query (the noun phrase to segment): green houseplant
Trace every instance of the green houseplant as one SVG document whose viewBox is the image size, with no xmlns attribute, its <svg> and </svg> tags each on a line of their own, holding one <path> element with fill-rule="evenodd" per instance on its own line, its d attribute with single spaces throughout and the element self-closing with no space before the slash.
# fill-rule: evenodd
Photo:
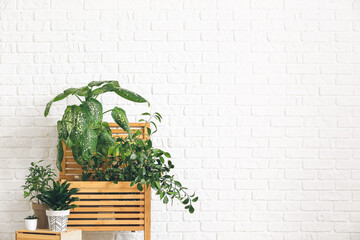
<svg viewBox="0 0 360 240">
<path fill-rule="evenodd" d="M 37 228 L 37 223 L 38 219 L 35 215 L 31 215 L 24 218 L 25 222 L 25 226 L 26 230 L 33 231 L 35 231 Z"/>
<path fill-rule="evenodd" d="M 24 198 L 29 198 L 30 202 L 32 203 L 32 207 L 34 211 L 34 215 L 38 218 L 38 227 L 41 229 L 48 229 L 48 223 L 45 212 L 47 208 L 41 201 L 38 196 L 41 192 L 49 188 L 50 188 L 49 182 L 56 176 L 54 171 L 51 167 L 51 165 L 44 166 L 40 165 L 43 161 L 42 159 L 38 162 L 32 162 L 29 169 L 29 173 L 25 179 L 25 183 L 22 187 L 24 191 Z"/>
<path fill-rule="evenodd" d="M 153 148 L 151 140 L 138 139 L 139 132 L 133 133 L 132 134 L 125 110 L 119 107 L 115 107 L 103 113 L 102 104 L 96 99 L 100 94 L 112 92 L 124 98 L 133 102 L 143 103 L 147 102 L 145 98 L 131 91 L 121 88 L 117 81 L 94 81 L 83 87 L 79 88 L 71 88 L 58 95 L 47 104 L 44 114 L 45 118 L 48 114 L 53 102 L 59 101 L 72 94 L 79 99 L 81 105 L 72 105 L 67 107 L 63 115 L 62 120 L 57 122 L 58 138 L 57 168 L 62 172 L 62 163 L 64 152 L 62 141 L 67 146 L 71 148 L 73 156 L 76 162 L 83 166 L 82 180 L 105 181 L 112 181 L 116 183 L 119 181 L 131 181 L 132 186 L 136 184 L 138 188 L 141 192 L 144 184 L 149 187 L 153 188 L 165 204 L 175 198 L 181 201 L 189 211 L 190 213 L 195 212 L 191 202 L 196 202 L 198 198 L 194 194 L 190 196 L 180 182 L 175 180 L 168 172 L 175 167 L 170 160 L 164 160 L 170 158 L 170 154 L 159 149 Z M 109 124 L 102 121 L 103 115 L 110 111 L 113 119 L 128 135 L 126 139 L 122 140 L 113 138 Z M 144 113 L 145 116 L 149 116 L 148 122 L 154 125 L 156 133 L 157 127 L 153 119 L 154 118 L 161 122 L 161 116 L 158 112 L 153 115 L 149 113 Z M 148 128 L 148 135 L 152 134 L 152 130 Z"/>
<path fill-rule="evenodd" d="M 80 190 L 76 188 L 69 188 L 70 184 L 65 181 L 62 183 L 52 180 L 53 184 L 51 188 L 42 191 L 38 196 L 39 199 L 51 209 L 46 211 L 46 215 L 48 216 L 49 226 L 51 231 L 55 231 L 59 232 L 66 231 L 67 226 L 68 216 L 70 214 L 70 210 L 75 208 L 78 206 L 73 202 L 80 200 L 76 197 L 71 196 L 75 194 Z"/>
</svg>

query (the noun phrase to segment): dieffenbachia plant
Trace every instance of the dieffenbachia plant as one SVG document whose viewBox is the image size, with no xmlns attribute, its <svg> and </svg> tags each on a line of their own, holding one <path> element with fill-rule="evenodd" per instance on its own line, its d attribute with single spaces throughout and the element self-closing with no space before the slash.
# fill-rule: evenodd
<svg viewBox="0 0 360 240">
<path fill-rule="evenodd" d="M 78 164 L 82 165 L 93 157 L 95 152 L 104 155 L 108 155 L 108 148 L 114 144 L 115 140 L 112 136 L 110 128 L 108 123 L 102 121 L 104 113 L 111 111 L 111 115 L 115 122 L 131 136 L 130 128 L 126 113 L 121 107 L 115 107 L 109 111 L 103 112 L 102 104 L 96 99 L 99 95 L 108 92 L 113 92 L 122 97 L 132 102 L 143 103 L 148 102 L 143 97 L 131 91 L 121 88 L 117 81 L 93 81 L 86 86 L 79 88 L 70 88 L 59 94 L 47 104 L 44 114 L 45 118 L 48 114 L 53 103 L 64 99 L 70 95 L 73 95 L 79 99 L 81 103 L 80 105 L 71 105 L 66 108 L 61 121 L 57 122 L 58 137 L 57 154 L 57 168 L 62 171 L 61 165 L 64 153 L 63 148 L 62 141 L 71 149 L 75 160 Z"/>
</svg>

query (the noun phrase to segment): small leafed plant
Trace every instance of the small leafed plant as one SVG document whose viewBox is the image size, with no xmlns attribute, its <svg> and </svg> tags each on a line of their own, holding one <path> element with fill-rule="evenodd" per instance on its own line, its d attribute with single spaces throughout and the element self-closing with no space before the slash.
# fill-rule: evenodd
<svg viewBox="0 0 360 240">
<path fill-rule="evenodd" d="M 36 219 L 38 218 L 34 215 L 30 215 L 24 218 L 25 219 Z"/>
<path fill-rule="evenodd" d="M 52 180 L 54 186 L 47 190 L 42 191 L 38 198 L 52 210 L 57 211 L 72 209 L 78 207 L 78 206 L 72 203 L 79 200 L 79 198 L 71 196 L 75 194 L 80 190 L 76 188 L 73 188 L 69 189 L 70 184 L 66 181 L 62 183 L 61 182 Z"/>
<path fill-rule="evenodd" d="M 163 202 L 166 204 L 175 198 L 179 200 L 183 203 L 190 213 L 194 212 L 193 203 L 199 199 L 194 194 L 190 196 L 186 191 L 187 189 L 169 173 L 175 167 L 170 159 L 171 157 L 170 153 L 164 151 L 153 147 L 151 139 L 143 140 L 136 137 L 142 134 L 139 130 L 130 137 L 116 139 L 114 145 L 109 148 L 107 155 L 97 154 L 87 163 L 83 167 L 82 180 L 112 181 L 116 183 L 119 181 L 131 181 L 131 186 L 137 185 L 138 190 L 142 191 L 144 185 L 152 187 Z M 145 122 L 150 122 L 155 128 L 154 134 L 157 130 L 155 122 L 151 121 L 153 117 L 161 122 L 162 116 L 158 113 L 151 115 L 148 113 L 143 113 L 151 117 Z M 150 128 L 147 128 L 148 134 L 151 135 L 152 133 Z M 141 121 L 146 121 L 142 119 Z"/>
<path fill-rule="evenodd" d="M 41 192 L 50 188 L 49 183 L 56 175 L 55 174 L 54 169 L 51 168 L 51 165 L 43 166 L 39 165 L 43 160 L 38 161 L 40 162 L 32 162 L 30 167 L 29 170 L 30 174 L 26 176 L 25 183 L 22 187 L 24 191 L 24 198 L 30 197 L 30 201 L 34 203 L 40 203 L 40 201 L 37 197 Z"/>
</svg>

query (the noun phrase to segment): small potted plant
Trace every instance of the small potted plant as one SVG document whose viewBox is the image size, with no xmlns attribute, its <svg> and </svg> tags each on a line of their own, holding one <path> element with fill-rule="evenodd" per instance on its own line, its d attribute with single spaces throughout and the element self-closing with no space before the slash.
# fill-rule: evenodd
<svg viewBox="0 0 360 240">
<path fill-rule="evenodd" d="M 77 197 L 72 197 L 72 195 L 77 193 L 80 190 L 76 188 L 69 189 L 70 184 L 66 182 L 61 183 L 57 181 L 52 180 L 53 185 L 50 189 L 42 191 L 38 198 L 50 208 L 50 210 L 46 210 L 46 214 L 48 217 L 49 226 L 51 231 L 61 232 L 67 229 L 68 216 L 70 213 L 70 209 L 76 208 L 78 206 L 72 203 L 79 200 Z"/>
<path fill-rule="evenodd" d="M 22 187 L 24 191 L 24 198 L 30 198 L 30 202 L 32 203 L 32 209 L 34 210 L 34 214 L 38 220 L 38 229 L 48 229 L 48 223 L 45 212 L 47 208 L 37 197 L 41 192 L 49 188 L 49 182 L 56 176 L 54 171 L 51 167 L 51 165 L 44 166 L 38 165 L 44 161 L 42 159 L 38 162 L 32 162 L 29 171 L 29 175 L 26 176 L 25 183 Z"/>
<path fill-rule="evenodd" d="M 34 215 L 29 215 L 31 216 L 27 216 L 24 220 L 25 220 L 25 226 L 26 230 L 33 231 L 35 231 L 37 228 L 38 218 Z"/>
</svg>

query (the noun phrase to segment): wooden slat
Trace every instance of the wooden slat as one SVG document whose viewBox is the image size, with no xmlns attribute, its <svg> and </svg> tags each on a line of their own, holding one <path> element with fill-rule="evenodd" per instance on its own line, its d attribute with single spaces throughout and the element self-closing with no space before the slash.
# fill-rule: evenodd
<svg viewBox="0 0 360 240">
<path fill-rule="evenodd" d="M 79 207 L 74 209 L 73 208 L 72 212 L 144 212 L 145 207 Z"/>
<path fill-rule="evenodd" d="M 119 182 L 116 184 L 110 181 L 84 181 L 80 182 L 70 182 L 72 188 L 73 187 L 79 188 L 94 189 L 128 189 L 130 190 L 135 189 L 138 191 L 136 187 L 137 186 L 134 186 L 130 187 L 130 182 Z"/>
<path fill-rule="evenodd" d="M 96 189 L 84 189 L 80 188 L 79 193 L 143 193 L 138 191 L 140 190 L 134 189 L 100 189 L 102 188 Z M 75 182 L 74 180 L 73 182 Z"/>
<path fill-rule="evenodd" d="M 72 227 L 86 231 L 140 231 L 144 230 L 144 226 L 83 226 L 75 225 Z"/>
<path fill-rule="evenodd" d="M 81 176 L 82 172 L 82 169 L 76 170 L 72 169 L 70 170 L 66 170 L 67 174 L 80 174 Z"/>
<path fill-rule="evenodd" d="M 130 127 L 133 128 L 137 127 L 141 128 L 144 127 L 145 123 L 129 123 Z M 118 127 L 119 128 L 118 124 L 116 123 L 109 123 L 110 128 Z"/>
<path fill-rule="evenodd" d="M 68 224 L 71 225 L 111 225 L 137 225 L 144 224 L 144 220 L 68 220 Z"/>
<path fill-rule="evenodd" d="M 17 231 L 18 233 L 22 233 L 29 234 L 27 233 L 35 234 L 39 234 L 54 235 L 60 235 L 60 233 L 58 232 L 53 232 L 48 229 L 38 229 L 35 231 L 30 231 L 25 229 L 22 229 Z"/>
<path fill-rule="evenodd" d="M 113 194 L 109 195 L 101 194 L 100 195 L 94 194 L 78 194 L 74 195 L 71 196 L 75 197 L 78 197 L 83 200 L 84 199 L 143 199 L 146 197 L 142 194 Z"/>
<path fill-rule="evenodd" d="M 73 203 L 80 206 L 95 206 L 93 205 L 100 206 L 110 206 L 108 205 L 123 206 L 140 205 L 144 205 L 144 201 L 117 201 L 105 200 L 102 200 L 98 201 L 77 201 Z"/>
<path fill-rule="evenodd" d="M 144 240 L 151 240 L 151 186 L 145 188 L 145 216 L 144 233 Z"/>
<path fill-rule="evenodd" d="M 122 214 L 110 213 L 89 213 L 75 214 L 77 213 L 72 213 L 69 215 L 69 219 L 84 218 L 120 218 L 124 219 L 124 218 L 128 219 L 135 218 L 144 218 L 145 214 L 141 213 Z"/>
<path fill-rule="evenodd" d="M 30 234 L 18 233 L 17 236 L 17 240 L 60 240 L 60 237 L 55 235 L 46 235 L 34 234 Z"/>
</svg>

